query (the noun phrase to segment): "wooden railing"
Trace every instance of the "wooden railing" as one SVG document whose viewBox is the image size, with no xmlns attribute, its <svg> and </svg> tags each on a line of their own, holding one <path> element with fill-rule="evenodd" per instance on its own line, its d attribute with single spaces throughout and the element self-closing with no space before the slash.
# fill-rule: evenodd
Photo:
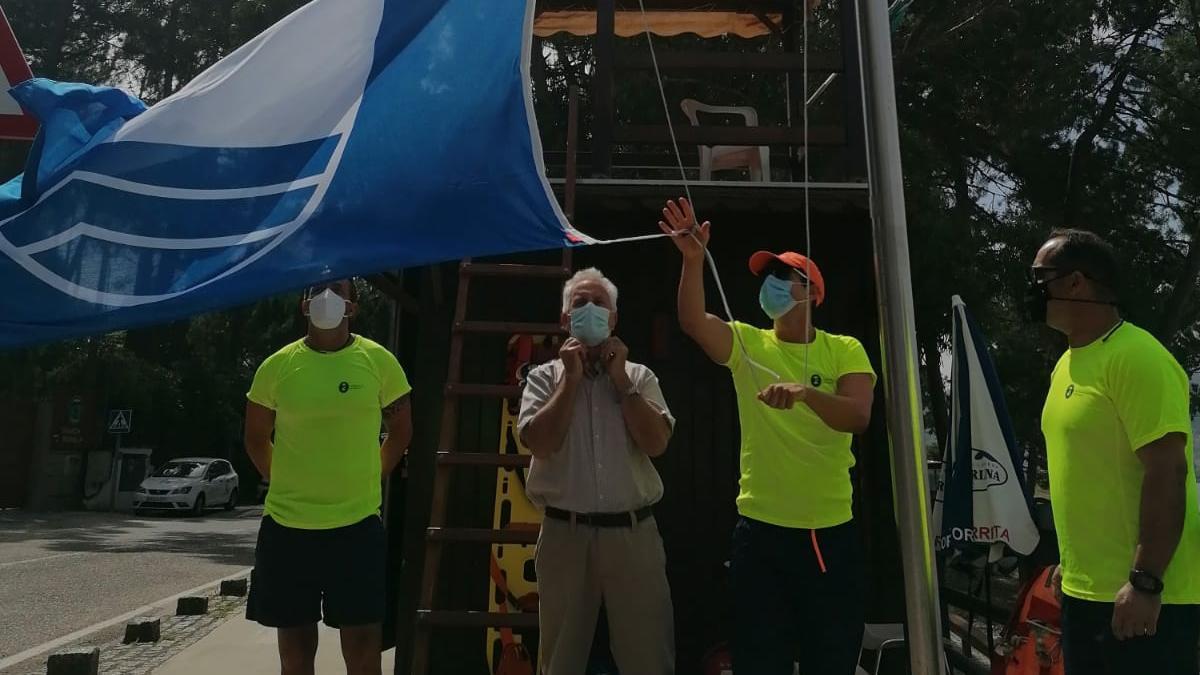
<svg viewBox="0 0 1200 675">
<path fill-rule="evenodd" d="M 862 129 L 862 109 L 856 27 L 855 3 L 841 3 L 840 13 L 842 53 L 810 53 L 806 63 L 813 90 L 832 74 L 847 84 L 840 89 L 842 115 L 833 123 L 810 124 L 807 136 L 798 121 L 802 118 L 803 94 L 788 102 L 791 126 L 732 126 L 675 124 L 675 137 L 680 146 L 771 146 L 784 150 L 784 157 L 795 157 L 797 148 L 831 148 L 844 154 L 838 163 L 847 180 L 865 177 L 865 139 Z M 618 6 L 628 10 L 628 0 L 593 0 L 598 19 L 593 52 L 595 61 L 592 73 L 592 135 L 586 176 L 612 177 L 615 152 L 641 151 L 634 146 L 669 146 L 672 139 L 666 124 L 616 126 L 614 104 L 618 73 L 644 72 L 654 67 L 649 53 L 616 56 L 615 15 Z M 673 51 L 658 42 L 657 61 L 663 74 L 684 72 L 693 77 L 702 72 L 759 72 L 793 76 L 793 92 L 797 76 L 804 73 L 805 59 L 797 38 L 799 31 L 773 27 L 782 38 L 785 51 L 769 53 Z M 777 11 L 782 6 L 784 27 L 798 25 L 793 3 L 763 3 Z M 653 0 L 651 9 L 670 9 L 672 0 Z M 805 177 L 792 173 L 793 180 L 802 181 Z M 690 0 L 685 4 L 691 9 L 695 3 Z"/>
</svg>

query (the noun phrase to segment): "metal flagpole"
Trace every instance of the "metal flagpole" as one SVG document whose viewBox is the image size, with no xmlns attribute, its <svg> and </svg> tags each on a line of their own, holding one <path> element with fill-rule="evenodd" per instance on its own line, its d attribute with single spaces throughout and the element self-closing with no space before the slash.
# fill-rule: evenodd
<svg viewBox="0 0 1200 675">
<path fill-rule="evenodd" d="M 912 673 L 924 675 L 944 672 L 936 570 L 925 468 L 922 415 L 911 279 L 889 19 L 885 0 L 859 0 L 859 41 L 862 52 L 863 89 L 868 146 L 876 270 L 887 416 L 892 462 L 893 487 L 907 610 L 908 642 Z"/>
</svg>

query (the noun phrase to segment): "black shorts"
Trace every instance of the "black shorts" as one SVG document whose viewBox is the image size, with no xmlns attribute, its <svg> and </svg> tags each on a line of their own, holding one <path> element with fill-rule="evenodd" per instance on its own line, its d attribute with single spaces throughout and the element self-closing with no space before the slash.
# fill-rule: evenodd
<svg viewBox="0 0 1200 675">
<path fill-rule="evenodd" d="M 263 519 L 258 537 L 247 608 L 247 618 L 268 627 L 287 628 L 311 625 L 323 619 L 329 627 L 357 626 L 382 623 L 386 609 L 386 534 L 379 517 L 373 515 L 353 525 L 329 530 L 308 530 L 284 527 L 267 515 Z"/>
</svg>

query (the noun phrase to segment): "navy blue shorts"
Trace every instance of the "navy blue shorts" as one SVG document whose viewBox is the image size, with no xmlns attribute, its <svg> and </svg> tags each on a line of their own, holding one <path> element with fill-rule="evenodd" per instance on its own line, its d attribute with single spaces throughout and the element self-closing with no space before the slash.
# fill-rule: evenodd
<svg viewBox="0 0 1200 675">
<path fill-rule="evenodd" d="M 258 537 L 247 608 L 247 618 L 269 627 L 288 628 L 310 625 L 322 620 L 330 627 L 357 626 L 382 623 L 386 609 L 386 533 L 379 517 L 373 515 L 353 525 L 329 530 L 308 530 L 284 527 L 268 516 L 264 516 Z"/>
</svg>

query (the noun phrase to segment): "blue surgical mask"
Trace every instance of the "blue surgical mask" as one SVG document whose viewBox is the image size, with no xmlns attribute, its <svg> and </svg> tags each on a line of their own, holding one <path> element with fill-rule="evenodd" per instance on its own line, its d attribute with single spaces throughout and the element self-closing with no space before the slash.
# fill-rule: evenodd
<svg viewBox="0 0 1200 675">
<path fill-rule="evenodd" d="M 570 313 L 570 331 L 571 335 L 587 346 L 592 347 L 597 346 L 609 337 L 611 332 L 609 323 L 611 312 L 607 309 L 590 302 L 574 309 Z"/>
<path fill-rule="evenodd" d="M 792 289 L 794 282 L 782 279 L 772 275 L 767 275 L 761 287 L 759 297 L 760 306 L 770 319 L 775 320 L 785 315 L 800 303 L 792 296 Z"/>
</svg>

